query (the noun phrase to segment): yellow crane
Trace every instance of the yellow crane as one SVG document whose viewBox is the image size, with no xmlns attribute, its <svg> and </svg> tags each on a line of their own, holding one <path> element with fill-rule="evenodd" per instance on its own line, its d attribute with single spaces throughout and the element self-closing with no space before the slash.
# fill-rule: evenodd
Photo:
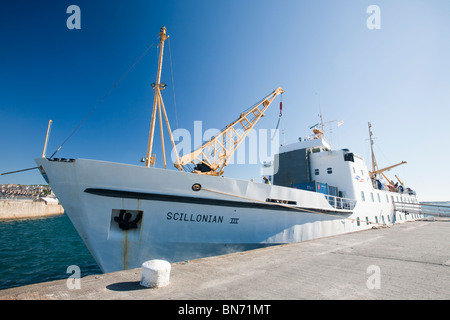
<svg viewBox="0 0 450 320">
<path fill-rule="evenodd" d="M 391 169 L 400 165 L 408 163 L 405 161 L 403 161 L 401 162 L 391 166 L 374 171 L 369 171 L 369 174 L 372 179 L 372 177 L 376 177 L 376 175 L 380 173 L 381 174 L 390 182 L 392 182 L 388 179 L 387 179 L 383 172 Z"/>
<path fill-rule="evenodd" d="M 191 164 L 195 166 L 192 172 L 194 173 L 218 176 L 223 174 L 225 166 L 229 163 L 231 157 L 250 131 L 264 114 L 274 98 L 285 91 L 280 87 L 261 100 L 257 104 L 241 114 L 235 121 L 226 126 L 224 130 L 210 140 L 194 151 L 177 159 L 175 163 L 175 167 L 182 171 L 184 166 Z"/>
<path fill-rule="evenodd" d="M 404 183 L 401 181 L 403 180 L 399 180 L 401 179 L 396 175 L 395 176 L 399 182 L 401 186 L 402 185 L 403 187 Z"/>
<path fill-rule="evenodd" d="M 385 168 L 377 170 L 373 172 L 369 171 L 369 176 L 371 177 L 372 181 L 375 181 L 377 177 L 376 176 L 377 174 L 381 174 L 386 180 L 389 184 L 388 186 L 390 190 L 395 190 L 395 186 L 394 182 L 387 177 L 384 173 L 384 171 L 387 171 L 391 169 L 400 165 L 408 163 L 406 161 L 402 161 L 402 162 Z M 396 175 L 397 179 L 399 178 Z"/>
<path fill-rule="evenodd" d="M 157 113 L 158 111 L 162 150 L 164 169 L 166 169 L 166 162 L 163 129 L 163 114 L 176 157 L 175 167 L 182 171 L 184 166 L 191 164 L 195 164 L 194 173 L 214 175 L 218 176 L 222 174 L 225 166 L 227 165 L 236 149 L 263 115 L 276 96 L 284 92 L 280 87 L 264 98 L 254 106 L 247 111 L 243 112 L 238 119 L 230 124 L 218 135 L 193 152 L 180 158 L 177 151 L 162 97 L 161 91 L 165 89 L 166 85 L 161 82 L 161 75 L 164 47 L 164 43 L 169 37 L 164 25 L 160 30 L 160 42 L 158 46 L 160 50 L 158 62 L 158 69 L 156 83 L 152 83 L 152 87 L 155 91 L 150 127 L 149 137 L 146 157 L 141 160 L 145 163 L 146 167 L 155 166 L 155 156 L 152 156 L 152 152 Z"/>
<path fill-rule="evenodd" d="M 369 136 L 371 149 L 372 157 L 372 171 L 369 171 L 369 175 L 373 182 L 374 181 L 375 181 L 377 177 L 377 174 L 381 174 L 389 183 L 392 187 L 394 187 L 394 183 L 389 179 L 388 179 L 384 173 L 384 171 L 387 171 L 391 169 L 400 165 L 408 163 L 405 161 L 403 161 L 394 165 L 390 166 L 380 169 L 378 169 L 378 167 L 375 156 L 373 150 L 373 141 L 371 128 L 372 126 L 370 122 L 368 123 L 369 131 Z"/>
</svg>

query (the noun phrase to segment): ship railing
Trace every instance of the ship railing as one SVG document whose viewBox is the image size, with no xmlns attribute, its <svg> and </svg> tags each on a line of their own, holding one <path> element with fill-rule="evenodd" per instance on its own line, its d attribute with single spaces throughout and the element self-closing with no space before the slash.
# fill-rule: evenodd
<svg viewBox="0 0 450 320">
<path fill-rule="evenodd" d="M 422 214 L 422 206 L 418 203 L 397 202 L 393 202 L 394 206 L 394 210 L 397 211 L 402 212 L 406 214 L 412 213 L 415 214 Z"/>
<path fill-rule="evenodd" d="M 422 206 L 422 210 L 423 214 L 431 215 L 441 217 L 450 217 L 450 206 L 439 205 L 429 204 L 421 204 Z"/>
<path fill-rule="evenodd" d="M 396 211 L 400 211 L 409 214 L 409 213 L 429 215 L 441 217 L 450 217 L 450 206 L 439 205 L 419 203 L 394 202 L 394 207 Z"/>
<path fill-rule="evenodd" d="M 357 201 L 353 199 L 339 197 L 331 195 L 325 195 L 325 197 L 328 201 L 328 202 L 333 208 L 338 209 L 349 210 L 353 210 L 355 206 Z"/>
</svg>

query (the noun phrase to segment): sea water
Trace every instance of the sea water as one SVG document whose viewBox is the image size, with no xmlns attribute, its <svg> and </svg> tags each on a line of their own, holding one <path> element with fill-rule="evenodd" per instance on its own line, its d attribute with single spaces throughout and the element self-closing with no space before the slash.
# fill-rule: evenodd
<svg viewBox="0 0 450 320">
<path fill-rule="evenodd" d="M 98 266 L 71 223 L 67 215 L 63 214 L 44 218 L 0 220 L 0 290 L 13 287 L 68 278 L 73 275 L 73 269 L 68 270 L 68 266 L 78 266 L 82 277 L 89 275 L 102 273 Z"/>
</svg>

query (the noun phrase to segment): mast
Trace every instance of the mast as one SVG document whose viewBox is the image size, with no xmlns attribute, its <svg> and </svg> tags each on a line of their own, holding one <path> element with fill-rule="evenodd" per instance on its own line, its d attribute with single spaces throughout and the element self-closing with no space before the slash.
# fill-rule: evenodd
<svg viewBox="0 0 450 320">
<path fill-rule="evenodd" d="M 165 120 L 177 159 L 178 159 L 178 154 L 176 150 L 175 145 L 173 138 L 172 133 L 162 98 L 161 90 L 165 90 L 166 84 L 160 82 L 161 78 L 162 64 L 163 60 L 164 44 L 165 41 L 169 36 L 166 35 L 166 28 L 164 25 L 161 29 L 159 34 L 160 38 L 160 51 L 158 65 L 158 70 L 157 74 L 156 83 L 152 83 L 151 86 L 155 91 L 152 114 L 151 121 L 148 144 L 147 153 L 145 160 L 146 167 L 150 167 L 150 165 L 155 165 L 155 157 L 151 157 L 152 151 L 153 143 L 156 120 L 156 112 L 158 108 L 162 148 L 163 157 L 164 169 L 166 169 L 166 161 L 164 144 L 163 127 L 162 116 L 161 111 L 162 109 L 165 119 Z"/>
<path fill-rule="evenodd" d="M 372 173 L 374 173 L 374 179 L 376 179 L 376 173 L 375 173 L 377 169 L 377 165 L 375 157 L 373 150 L 373 143 L 371 127 L 371 123 L 369 122 L 368 121 L 369 135 L 370 145 L 371 149 L 372 163 Z"/>
<path fill-rule="evenodd" d="M 321 138 L 325 139 L 324 138 L 324 129 L 323 116 L 321 111 L 320 115 L 321 121 L 321 132 L 322 130 L 321 134 Z"/>
<path fill-rule="evenodd" d="M 42 154 L 42 158 L 45 158 L 46 157 L 46 153 L 48 141 L 51 127 L 52 123 L 52 120 L 49 120 L 48 125 L 45 141 L 43 150 Z"/>
</svg>

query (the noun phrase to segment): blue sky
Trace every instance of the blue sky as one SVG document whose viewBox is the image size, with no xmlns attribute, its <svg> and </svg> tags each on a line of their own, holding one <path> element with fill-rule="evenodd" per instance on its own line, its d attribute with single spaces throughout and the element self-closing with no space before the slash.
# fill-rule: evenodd
<svg viewBox="0 0 450 320">
<path fill-rule="evenodd" d="M 391 179 L 395 173 L 424 200 L 449 200 L 450 170 L 446 167 L 450 159 L 448 126 L 450 93 L 450 2 L 446 0 L 420 1 L 383 1 L 343 0 L 339 1 L 261 0 L 120 1 L 50 0 L 42 1 L 4 0 L 0 7 L 0 125 L 1 142 L 0 173 L 36 166 L 33 159 L 41 156 L 48 120 L 54 120 L 47 155 L 52 154 L 157 37 L 161 26 L 166 25 L 169 36 L 173 70 L 173 83 L 167 42 L 165 52 L 162 81 L 168 84 L 163 96 L 172 128 L 183 128 L 193 132 L 194 121 L 203 120 L 203 128 L 222 128 L 255 102 L 279 86 L 287 92 L 283 95 L 282 142 L 289 143 L 310 132 L 308 128 L 317 122 L 320 110 L 326 121 L 345 120 L 339 129 L 334 121 L 325 132 L 335 148 L 348 148 L 370 161 L 367 122 L 372 122 L 378 164 L 382 168 L 405 160 L 409 163 L 389 172 Z M 146 151 L 153 96 L 150 85 L 156 79 L 157 51 L 152 47 L 63 147 L 57 157 L 85 158 L 137 164 Z M 259 179 L 260 165 L 233 165 L 224 173 L 231 177 Z M 0 177 L 0 183 L 40 184 L 45 182 L 36 171 Z M 69 30 L 66 25 L 68 5 L 77 4 L 81 10 L 81 30 Z M 377 4 L 381 11 L 381 30 L 367 29 L 367 6 Z M 279 111 L 277 98 L 257 128 L 275 128 Z M 161 167 L 159 131 L 156 131 L 155 150 L 158 158 L 157 166 Z"/>
</svg>

